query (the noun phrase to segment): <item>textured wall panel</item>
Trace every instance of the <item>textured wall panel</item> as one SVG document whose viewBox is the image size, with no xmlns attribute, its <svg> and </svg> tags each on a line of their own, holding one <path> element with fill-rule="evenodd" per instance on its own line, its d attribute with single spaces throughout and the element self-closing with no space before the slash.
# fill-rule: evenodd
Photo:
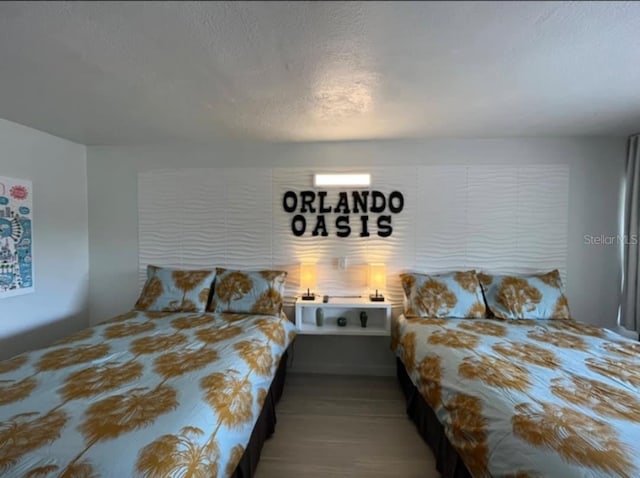
<svg viewBox="0 0 640 478">
<path fill-rule="evenodd" d="M 435 166 L 433 167 L 423 167 L 418 170 L 416 214 L 414 220 L 416 224 L 415 245 L 415 264 L 413 270 L 434 272 L 451 270 L 452 267 L 457 268 L 466 267 L 466 232 L 468 211 L 466 167 L 458 166 L 451 167 Z"/>
<path fill-rule="evenodd" d="M 335 295 L 367 294 L 367 264 L 373 262 L 387 263 L 387 296 L 396 304 L 403 302 L 398 273 L 405 270 L 433 272 L 472 268 L 495 272 L 545 270 L 557 267 L 565 277 L 567 252 L 568 166 L 544 166 L 537 167 L 462 166 L 388 167 L 369 168 L 372 178 L 371 190 L 378 190 L 387 196 L 394 190 L 402 191 L 405 201 L 403 212 L 391 214 L 392 236 L 385 238 L 377 236 L 376 213 L 367 212 L 370 237 L 360 237 L 362 212 L 349 214 L 351 236 L 344 238 L 336 236 L 335 212 L 325 214 L 328 237 L 311 235 L 320 211 L 304 213 L 308 228 L 303 236 L 295 237 L 291 230 L 291 221 L 296 212 L 285 212 L 282 202 L 285 191 L 313 190 L 313 173 L 323 172 L 321 168 L 230 168 L 145 171 L 139 175 L 139 233 L 141 282 L 147 264 L 192 268 L 222 266 L 245 268 L 283 268 L 289 272 L 288 295 L 299 294 L 299 262 L 318 263 L 317 293 Z M 340 190 L 351 192 L 352 188 L 327 189 L 326 205 L 336 206 Z M 349 265 L 345 271 L 338 268 L 339 257 L 347 257 Z"/>
</svg>

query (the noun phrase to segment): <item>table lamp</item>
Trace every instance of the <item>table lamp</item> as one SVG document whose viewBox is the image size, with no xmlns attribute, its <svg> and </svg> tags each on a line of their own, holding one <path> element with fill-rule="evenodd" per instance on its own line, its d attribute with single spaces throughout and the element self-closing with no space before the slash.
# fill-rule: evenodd
<svg viewBox="0 0 640 478">
<path fill-rule="evenodd" d="M 384 297 L 380 292 L 379 294 L 379 289 L 384 289 L 386 286 L 386 268 L 384 264 L 377 263 L 379 264 L 369 264 L 369 285 L 370 289 L 375 289 L 375 294 L 370 294 L 370 300 L 375 302 L 380 301 L 384 301 Z"/>
<path fill-rule="evenodd" d="M 312 263 L 300 263 L 300 285 L 303 289 L 307 289 L 305 294 L 304 291 L 301 297 L 302 300 L 315 300 L 315 294 L 310 291 L 316 287 L 316 264 Z"/>
</svg>

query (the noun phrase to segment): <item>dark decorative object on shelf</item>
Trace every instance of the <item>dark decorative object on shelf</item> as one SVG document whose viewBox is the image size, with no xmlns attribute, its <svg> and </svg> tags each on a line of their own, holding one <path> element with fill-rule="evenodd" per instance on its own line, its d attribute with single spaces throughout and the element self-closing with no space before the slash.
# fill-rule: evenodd
<svg viewBox="0 0 640 478">
<path fill-rule="evenodd" d="M 339 317 L 337 320 L 337 325 L 341 327 L 345 327 L 347 324 L 347 319 L 344 317 Z"/>
<path fill-rule="evenodd" d="M 320 327 L 323 326 L 324 322 L 324 312 L 322 308 L 317 308 L 316 311 L 316 326 Z"/>
<path fill-rule="evenodd" d="M 366 312 L 365 311 L 361 311 L 360 314 L 360 319 L 361 327 L 366 328 L 367 326 L 368 317 Z"/>
</svg>

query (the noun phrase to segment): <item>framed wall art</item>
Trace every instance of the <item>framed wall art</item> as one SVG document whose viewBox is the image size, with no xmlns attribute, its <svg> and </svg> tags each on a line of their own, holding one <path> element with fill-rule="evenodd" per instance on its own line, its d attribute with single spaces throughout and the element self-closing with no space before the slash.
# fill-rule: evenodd
<svg viewBox="0 0 640 478">
<path fill-rule="evenodd" d="M 33 220 L 32 185 L 31 181 L 0 176 L 0 298 L 30 293 L 34 291 L 33 256 Z"/>
</svg>

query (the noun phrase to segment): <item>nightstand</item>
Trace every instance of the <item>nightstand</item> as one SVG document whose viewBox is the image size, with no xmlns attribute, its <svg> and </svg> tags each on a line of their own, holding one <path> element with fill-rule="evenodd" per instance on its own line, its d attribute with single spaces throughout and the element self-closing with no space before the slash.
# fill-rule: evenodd
<svg viewBox="0 0 640 478">
<path fill-rule="evenodd" d="M 350 335 L 373 336 L 390 336 L 391 312 L 392 304 L 388 302 L 372 302 L 367 298 L 329 298 L 328 303 L 322 303 L 322 296 L 316 296 L 316 300 L 305 300 L 297 299 L 295 305 L 295 323 L 298 334 L 321 335 Z M 320 307 L 324 313 L 323 326 L 316 325 L 316 311 Z M 365 312 L 368 318 L 366 327 L 361 327 L 360 312 Z M 347 326 L 337 326 L 337 320 L 340 316 L 347 319 Z"/>
</svg>

